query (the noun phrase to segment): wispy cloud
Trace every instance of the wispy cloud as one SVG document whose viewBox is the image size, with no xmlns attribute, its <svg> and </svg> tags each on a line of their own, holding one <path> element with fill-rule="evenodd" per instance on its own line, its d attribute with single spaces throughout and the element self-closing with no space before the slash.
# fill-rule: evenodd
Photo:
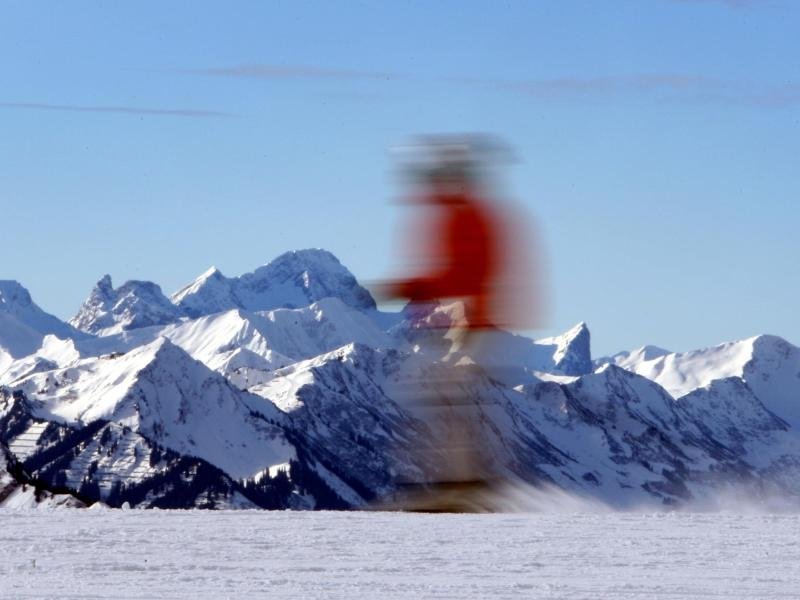
<svg viewBox="0 0 800 600">
<path fill-rule="evenodd" d="M 275 79 L 298 79 L 302 78 L 315 79 L 359 79 L 382 80 L 397 79 L 403 77 L 399 73 L 333 68 L 305 65 L 246 64 L 226 67 L 193 69 L 180 69 L 179 72 L 189 74 L 238 78 Z"/>
<path fill-rule="evenodd" d="M 281 65 L 256 63 L 222 67 L 186 69 L 176 69 L 171 72 L 206 76 L 278 80 L 298 79 L 381 80 L 402 79 L 406 81 L 476 87 L 525 96 L 533 100 L 548 101 L 593 101 L 608 98 L 637 98 L 660 102 L 733 105 L 767 108 L 780 108 L 800 105 L 800 92 L 795 84 L 775 85 L 729 80 L 703 75 L 680 73 L 651 73 L 584 77 L 569 76 L 535 79 L 501 80 L 492 78 L 443 76 L 426 78 L 418 75 L 305 65 Z M 720 2 L 740 7 L 770 0 L 669 0 L 673 2 Z M 373 93 L 371 97 L 376 98 L 379 94 Z M 343 98 L 347 92 L 340 92 Z"/>
<path fill-rule="evenodd" d="M 642 94 L 658 92 L 682 93 L 696 91 L 724 91 L 736 86 L 733 83 L 711 77 L 675 74 L 641 74 L 639 75 L 587 77 L 566 77 L 499 83 L 500 87 L 541 98 L 558 98 L 636 93 Z"/>
<path fill-rule="evenodd" d="M 234 117 L 234 114 L 220 111 L 176 108 L 149 108 L 109 105 L 79 105 L 24 102 L 0 102 L 0 108 L 82 112 L 95 113 L 114 113 L 145 116 L 144 115 L 170 116 L 204 118 Z"/>
<path fill-rule="evenodd" d="M 444 79 L 450 83 L 474 86 L 522 95 L 536 101 L 592 101 L 610 98 L 636 98 L 675 103 L 686 103 L 749 106 L 760 108 L 782 108 L 800 105 L 800 84 L 789 83 L 781 85 L 772 85 L 722 79 L 713 77 L 687 74 L 640 74 L 636 75 L 584 77 L 563 77 L 513 81 L 473 78 Z"/>
<path fill-rule="evenodd" d="M 748 8 L 766 4 L 770 1 L 768 0 L 669 0 L 670 2 L 684 4 L 719 4 L 735 9 Z"/>
<path fill-rule="evenodd" d="M 763 93 L 755 95 L 752 99 L 752 103 L 759 106 L 770 107 L 777 107 L 779 108 L 800 105 L 800 84 L 788 84 L 776 87 Z"/>
</svg>

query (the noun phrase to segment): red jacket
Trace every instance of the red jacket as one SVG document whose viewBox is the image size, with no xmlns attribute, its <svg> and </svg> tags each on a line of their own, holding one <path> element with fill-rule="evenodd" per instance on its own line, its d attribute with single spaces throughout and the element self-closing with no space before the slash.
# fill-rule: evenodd
<svg viewBox="0 0 800 600">
<path fill-rule="evenodd" d="M 466 317 L 470 328 L 491 327 L 491 312 L 494 293 L 494 282 L 500 263 L 500 244 L 498 226 L 494 215 L 486 204 L 477 199 L 464 195 L 444 198 L 432 198 L 430 202 L 439 207 L 441 217 L 433 233 L 433 269 L 425 275 L 400 282 L 394 285 L 393 291 L 395 295 L 419 302 L 453 298 L 461 299 L 465 302 Z"/>
</svg>

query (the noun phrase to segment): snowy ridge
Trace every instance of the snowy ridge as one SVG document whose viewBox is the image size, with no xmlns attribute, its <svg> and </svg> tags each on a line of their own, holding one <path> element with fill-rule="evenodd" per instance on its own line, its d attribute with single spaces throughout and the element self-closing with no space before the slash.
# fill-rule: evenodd
<svg viewBox="0 0 800 600">
<path fill-rule="evenodd" d="M 656 381 L 677 398 L 699 387 L 707 385 L 714 380 L 734 376 L 741 376 L 745 364 L 752 356 L 754 338 L 742 341 L 723 344 L 711 348 L 682 353 L 661 352 L 650 347 L 644 347 L 631 353 L 621 353 L 611 359 L 612 363 L 650 379 Z"/>
<path fill-rule="evenodd" d="M 674 398 L 680 398 L 702 388 L 709 388 L 714 382 L 734 378 L 746 384 L 748 391 L 756 396 L 770 410 L 796 428 L 800 428 L 800 350 L 777 336 L 763 335 L 704 349 L 683 353 L 651 354 L 640 352 L 618 358 L 615 362 L 624 368 L 656 382 L 665 388 Z"/>
</svg>

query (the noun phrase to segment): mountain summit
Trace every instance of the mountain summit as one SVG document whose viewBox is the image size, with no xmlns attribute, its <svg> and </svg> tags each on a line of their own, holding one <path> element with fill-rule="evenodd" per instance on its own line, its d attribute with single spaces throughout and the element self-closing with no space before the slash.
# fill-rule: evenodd
<svg viewBox="0 0 800 600">
<path fill-rule="evenodd" d="M 210 269 L 193 282 L 175 293 L 170 300 L 192 318 L 237 308 L 252 311 L 264 311 L 279 308 L 300 308 L 328 297 L 338 298 L 345 304 L 357 309 L 375 309 L 375 302 L 367 290 L 361 286 L 351 272 L 341 264 L 333 254 L 320 248 L 286 252 L 255 271 L 238 277 L 228 278 L 215 268 Z"/>
<path fill-rule="evenodd" d="M 115 290 L 110 275 L 106 275 L 97 282 L 88 299 L 69 323 L 77 328 L 91 334 L 108 334 L 155 325 L 164 325 L 178 321 L 182 315 L 181 311 L 170 302 L 157 284 L 147 281 L 129 280 Z"/>
</svg>

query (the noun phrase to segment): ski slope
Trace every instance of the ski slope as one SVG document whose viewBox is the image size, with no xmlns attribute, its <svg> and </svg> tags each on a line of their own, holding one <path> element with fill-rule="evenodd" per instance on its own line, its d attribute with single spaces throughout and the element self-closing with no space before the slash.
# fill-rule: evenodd
<svg viewBox="0 0 800 600">
<path fill-rule="evenodd" d="M 0 511 L 0 596 L 4 598 L 273 598 L 392 599 L 457 598 L 461 599 L 546 598 L 550 600 L 687 599 L 703 598 L 740 599 L 797 598 L 800 588 L 800 515 L 662 513 L 439 515 L 349 512 L 321 512 L 100 510 Z"/>
</svg>

